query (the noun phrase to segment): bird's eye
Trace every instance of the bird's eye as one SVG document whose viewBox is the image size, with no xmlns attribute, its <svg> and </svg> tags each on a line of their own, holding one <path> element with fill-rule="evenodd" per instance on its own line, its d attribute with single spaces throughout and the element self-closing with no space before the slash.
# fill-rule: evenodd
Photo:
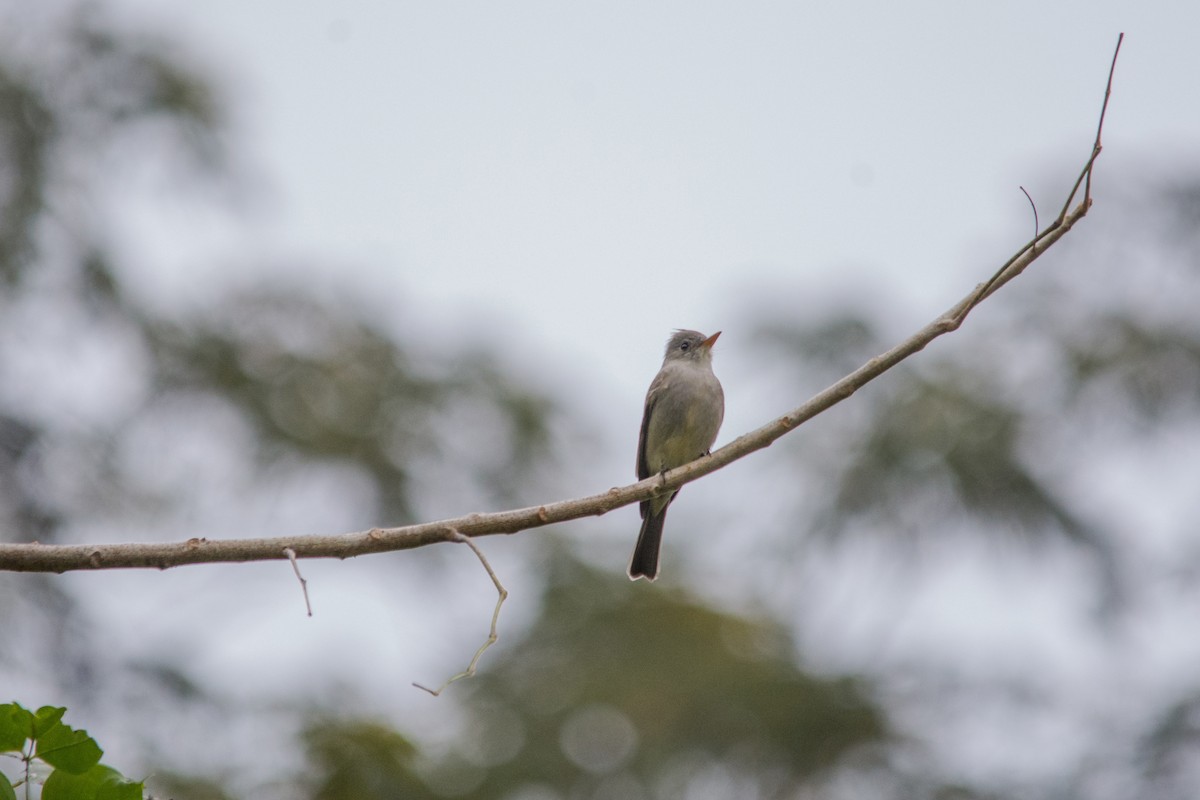
<svg viewBox="0 0 1200 800">
<path fill-rule="evenodd" d="M 682 341 L 680 345 L 680 350 L 687 352 L 690 348 L 690 342 L 686 341 Z"/>
</svg>

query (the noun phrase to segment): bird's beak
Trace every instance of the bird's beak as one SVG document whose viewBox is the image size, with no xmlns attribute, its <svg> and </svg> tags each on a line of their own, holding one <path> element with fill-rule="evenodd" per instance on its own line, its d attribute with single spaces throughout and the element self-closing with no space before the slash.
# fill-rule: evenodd
<svg viewBox="0 0 1200 800">
<path fill-rule="evenodd" d="M 701 346 L 707 349 L 711 349 L 722 332 L 718 331 L 706 339 L 701 343 Z"/>
</svg>

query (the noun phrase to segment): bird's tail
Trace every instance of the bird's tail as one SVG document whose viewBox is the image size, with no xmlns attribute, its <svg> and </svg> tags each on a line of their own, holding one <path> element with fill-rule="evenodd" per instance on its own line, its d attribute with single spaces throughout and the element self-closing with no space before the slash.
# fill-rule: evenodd
<svg viewBox="0 0 1200 800">
<path fill-rule="evenodd" d="M 647 509 L 627 573 L 632 581 L 642 577 L 650 581 L 656 580 L 658 572 L 660 547 L 667 508 L 665 505 L 657 514 L 651 508 Z"/>
</svg>

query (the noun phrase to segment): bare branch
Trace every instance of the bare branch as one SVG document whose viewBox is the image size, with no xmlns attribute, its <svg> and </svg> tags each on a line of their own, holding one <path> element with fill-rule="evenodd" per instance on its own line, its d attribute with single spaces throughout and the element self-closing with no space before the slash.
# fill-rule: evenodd
<svg viewBox="0 0 1200 800">
<path fill-rule="evenodd" d="M 497 626 L 502 606 L 508 596 L 508 592 L 502 585 L 490 564 L 478 546 L 468 537 L 453 529 L 449 533 L 448 540 L 465 544 L 471 548 L 491 579 L 498 593 L 498 597 L 494 610 L 488 637 L 476 652 L 465 670 L 448 678 L 438 689 L 434 690 L 415 682 L 412 685 L 437 697 L 451 684 L 461 679 L 471 677 L 475 674 L 479 662 L 482 656 L 498 639 Z"/>
<path fill-rule="evenodd" d="M 218 540 L 199 537 L 176 543 L 45 545 L 38 543 L 0 543 L 0 570 L 42 572 L 128 568 L 169 568 L 188 564 L 260 561 L 284 558 L 344 558 L 415 548 L 447 540 L 447 529 L 466 539 L 484 535 L 505 534 L 606 513 L 688 483 L 768 446 L 809 419 L 835 405 L 944 334 L 956 330 L 976 306 L 1022 272 L 1067 233 L 1091 209 L 1091 174 L 1101 150 L 1101 135 L 1111 93 L 1117 56 L 1124 34 L 1120 35 L 1111 65 L 1093 147 L 1056 220 L 1013 254 L 995 273 L 947 311 L 895 347 L 879 355 L 791 411 L 742 436 L 709 455 L 666 473 L 598 494 L 507 511 L 474 514 L 447 520 L 335 535 Z M 1072 208 L 1082 186 L 1084 198 Z"/>
</svg>

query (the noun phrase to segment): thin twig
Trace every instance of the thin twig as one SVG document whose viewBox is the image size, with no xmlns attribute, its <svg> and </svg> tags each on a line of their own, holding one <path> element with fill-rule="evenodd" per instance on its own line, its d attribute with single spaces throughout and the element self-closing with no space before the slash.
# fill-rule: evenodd
<svg viewBox="0 0 1200 800">
<path fill-rule="evenodd" d="M 474 675 L 481 657 L 498 639 L 497 626 L 502 606 L 508 596 L 508 592 L 502 585 L 490 564 L 480 549 L 471 538 L 454 529 L 450 529 L 447 536 L 448 540 L 466 544 L 475 554 L 491 579 L 497 591 L 498 597 L 493 613 L 488 637 L 478 649 L 465 670 L 448 678 L 438 689 L 434 690 L 414 681 L 412 685 L 437 697 L 451 684 L 461 679 L 470 677 Z"/>
<path fill-rule="evenodd" d="M 308 616 L 312 617 L 313 613 L 309 597 L 306 579 L 302 575 L 299 568 L 296 553 L 292 548 L 288 547 L 283 549 L 283 553 L 288 557 L 290 561 L 296 576 L 301 586 Z"/>
<path fill-rule="evenodd" d="M 807 420 L 842 401 L 937 338 L 958 328 L 972 309 L 1026 269 L 1088 213 L 1091 205 L 1090 176 L 1101 149 L 1101 140 L 1122 34 L 1112 61 L 1093 148 L 1057 219 L 1023 246 L 991 276 L 943 314 L 888 351 L 877 356 L 793 410 L 740 437 L 711 454 L 662 475 L 589 496 L 522 508 L 399 527 L 331 535 L 219 540 L 196 537 L 185 542 L 60 545 L 34 543 L 0 543 L 0 571 L 53 572 L 126 568 L 168 568 L 189 564 L 259 561 L 282 558 L 284 549 L 290 549 L 299 558 L 343 558 L 409 549 L 446 541 L 448 528 L 465 537 L 512 533 L 589 516 L 597 516 L 691 482 L 766 447 Z M 1072 208 L 1081 186 L 1085 187 L 1083 201 Z"/>
<path fill-rule="evenodd" d="M 1019 186 L 1019 189 L 1023 192 L 1031 206 L 1033 212 L 1035 223 L 1035 233 L 1034 238 L 1036 239 L 1040 231 L 1040 226 L 1038 218 L 1038 211 L 1035 203 L 1027 190 L 1023 186 Z"/>
</svg>

